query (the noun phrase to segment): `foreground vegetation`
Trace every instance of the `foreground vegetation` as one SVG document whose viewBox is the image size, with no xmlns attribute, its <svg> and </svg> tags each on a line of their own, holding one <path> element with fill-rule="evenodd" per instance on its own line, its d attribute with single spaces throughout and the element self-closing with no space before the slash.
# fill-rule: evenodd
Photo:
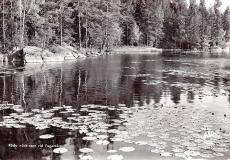
<svg viewBox="0 0 230 160">
<path fill-rule="evenodd" d="M 1 110 L 10 110 L 15 111 L 8 115 L 4 116 L 0 123 L 1 128 L 20 130 L 16 134 L 22 133 L 26 134 L 36 130 L 36 136 L 27 140 L 29 145 L 23 142 L 24 147 L 19 143 L 10 142 L 11 147 L 20 148 L 29 147 L 35 150 L 39 153 L 39 146 L 43 146 L 42 142 L 46 142 L 43 149 L 47 154 L 42 156 L 41 159 L 46 159 L 63 154 L 71 154 L 77 156 L 81 159 L 92 159 L 97 156 L 105 157 L 109 160 L 120 160 L 124 157 L 137 157 L 149 159 L 155 158 L 164 159 L 160 157 L 175 157 L 172 159 L 189 159 L 194 160 L 198 158 L 219 159 L 228 157 L 229 147 L 229 134 L 217 128 L 221 125 L 229 123 L 229 119 L 220 115 L 215 115 L 210 112 L 200 108 L 180 106 L 178 105 L 166 107 L 160 104 L 156 104 L 146 107 L 128 107 L 124 104 L 118 104 L 118 106 L 112 106 L 94 105 L 90 104 L 81 106 L 80 110 L 76 111 L 74 107 L 65 105 L 48 109 L 33 109 L 29 112 L 23 113 L 23 109 L 20 105 L 8 104 L 1 104 Z M 66 131 L 72 135 L 72 143 L 65 141 L 61 146 L 54 143 L 57 137 L 63 138 L 55 132 L 56 130 L 63 133 Z M 66 142 L 70 145 L 74 145 L 75 148 L 67 147 Z M 144 155 L 140 152 L 144 150 L 149 154 Z M 99 150 L 94 148 L 92 144 L 96 145 Z M 101 152 L 100 146 L 105 146 Z M 25 130 L 29 126 L 31 130 Z M 133 152 L 128 156 L 127 152 Z M 21 138 L 26 136 L 17 136 Z"/>
<path fill-rule="evenodd" d="M 80 0 L 76 1 L 68 0 L 2 0 L 0 9 L 1 11 L 0 19 L 1 23 L 0 28 L 1 43 L 0 46 L 2 50 L 10 50 L 14 47 L 34 46 L 42 48 L 44 50 L 54 45 L 62 45 L 65 43 L 76 48 L 95 48 L 103 51 L 113 46 L 121 46 L 126 45 L 159 47 L 164 48 L 182 48 L 189 49 L 194 48 L 201 49 L 213 46 L 220 46 L 223 48 L 229 45 L 230 37 L 230 11 L 228 7 L 223 14 L 220 10 L 221 4 L 221 0 L 215 0 L 214 5 L 210 8 L 206 8 L 205 0 L 201 0 L 199 5 L 195 0 L 190 0 L 189 6 L 185 0 L 89 0 Z"/>
</svg>

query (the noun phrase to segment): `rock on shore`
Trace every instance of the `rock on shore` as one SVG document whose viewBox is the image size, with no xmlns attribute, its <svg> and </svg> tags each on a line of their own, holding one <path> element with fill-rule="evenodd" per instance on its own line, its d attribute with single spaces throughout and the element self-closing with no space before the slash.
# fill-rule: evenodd
<svg viewBox="0 0 230 160">
<path fill-rule="evenodd" d="M 20 50 L 18 49 L 13 50 L 12 53 L 11 53 L 8 55 L 9 61 L 24 61 L 27 63 L 39 63 L 49 61 L 49 62 L 54 61 L 60 61 L 74 59 L 86 57 L 85 55 L 74 48 L 70 46 L 66 45 L 62 45 L 64 46 L 54 46 L 49 49 L 51 50 L 41 50 L 43 49 L 38 47 L 32 46 L 27 46 Z"/>
</svg>

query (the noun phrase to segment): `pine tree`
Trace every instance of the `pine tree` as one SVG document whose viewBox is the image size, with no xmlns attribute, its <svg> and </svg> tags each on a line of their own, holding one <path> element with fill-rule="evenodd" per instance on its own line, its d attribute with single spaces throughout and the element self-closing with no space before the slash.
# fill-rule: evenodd
<svg viewBox="0 0 230 160">
<path fill-rule="evenodd" d="M 223 18 L 223 28 L 225 32 L 225 38 L 226 42 L 230 42 L 230 8 L 228 7 L 227 7 L 224 13 Z"/>
<path fill-rule="evenodd" d="M 186 15 L 188 11 L 187 10 L 187 5 L 186 1 L 181 0 L 177 0 L 176 3 L 176 11 L 175 16 L 176 24 L 175 22 L 176 27 L 176 31 L 174 37 L 175 42 L 176 40 L 177 47 L 182 48 L 186 48 L 188 43 L 187 40 L 188 39 L 186 31 Z"/>
<path fill-rule="evenodd" d="M 188 35 L 189 47 L 190 48 L 195 48 L 200 47 L 201 40 L 199 30 L 201 19 L 201 17 L 199 13 L 198 12 L 198 7 L 195 1 L 194 0 L 190 0 L 190 4 L 187 17 L 186 27 L 186 31 Z"/>
<path fill-rule="evenodd" d="M 175 9 L 173 1 L 165 0 L 163 1 L 164 17 L 163 29 L 164 35 L 164 39 L 162 40 L 161 47 L 164 48 L 177 48 L 176 44 L 175 35 L 178 27 L 177 25 Z"/>
<path fill-rule="evenodd" d="M 121 3 L 121 14 L 123 18 L 123 23 L 121 23 L 121 26 L 123 30 L 122 40 L 122 44 L 125 45 L 133 45 L 133 42 L 131 42 L 133 38 L 131 37 L 133 37 L 132 33 L 134 30 L 133 26 L 134 27 L 138 27 L 134 25 L 135 24 L 136 24 L 135 20 L 134 19 L 133 12 L 134 14 L 134 4 L 133 0 L 126 0 Z M 138 32 L 139 32 L 139 28 L 138 28 Z"/>
<path fill-rule="evenodd" d="M 141 34 L 139 27 L 134 20 L 133 24 L 130 34 L 130 41 L 131 45 L 137 46 L 138 45 Z"/>
<path fill-rule="evenodd" d="M 149 13 L 147 13 L 146 8 L 146 6 L 145 1 L 139 1 L 135 3 L 134 4 L 134 11 L 133 16 L 136 24 L 139 26 L 140 32 L 142 32 L 141 36 L 139 40 L 139 44 L 146 45 L 147 39 L 147 31 L 145 30 L 147 30 L 146 26 L 147 28 L 146 18 L 147 18 Z"/>
<path fill-rule="evenodd" d="M 149 12 L 146 22 L 147 22 L 147 31 L 146 29 L 147 35 L 146 34 L 147 40 L 147 45 L 150 46 L 157 46 L 163 37 L 164 33 L 163 34 L 163 30 L 164 14 L 163 9 L 162 7 L 155 4 L 154 6 L 154 4 L 146 11 Z"/>
<path fill-rule="evenodd" d="M 208 25 L 208 12 L 206 8 L 206 5 L 205 0 L 200 0 L 199 8 L 199 12 L 201 19 L 200 27 L 199 27 L 201 42 L 201 46 L 203 49 L 207 49 L 209 46 L 208 42 L 209 40 L 210 35 L 207 33 L 210 31 L 207 31 L 211 29 L 209 29 L 210 27 Z"/>
<path fill-rule="evenodd" d="M 212 42 L 216 45 L 221 45 L 223 43 L 224 39 L 224 32 L 222 24 L 223 24 L 222 21 L 222 15 L 220 9 L 220 8 L 222 4 L 220 0 L 215 0 L 214 6 L 213 7 L 215 19 L 213 23 L 212 30 Z"/>
</svg>

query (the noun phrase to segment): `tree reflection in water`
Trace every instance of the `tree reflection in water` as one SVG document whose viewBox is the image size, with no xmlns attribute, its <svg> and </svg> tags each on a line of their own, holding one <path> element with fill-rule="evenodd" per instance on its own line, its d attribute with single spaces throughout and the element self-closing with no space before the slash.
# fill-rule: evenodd
<svg viewBox="0 0 230 160">
<path fill-rule="evenodd" d="M 78 157 L 81 154 L 78 149 L 85 148 L 96 147 L 94 142 L 81 139 L 86 136 L 88 132 L 92 132 L 100 122 L 107 123 L 106 130 L 112 132 L 102 133 L 97 133 L 107 135 L 111 138 L 117 138 L 113 131 L 126 131 L 127 127 L 118 121 L 121 120 L 130 120 L 122 118 L 121 114 L 132 114 L 132 110 L 119 110 L 119 104 L 124 104 L 129 108 L 135 106 L 141 108 L 136 108 L 141 114 L 146 107 L 150 108 L 157 103 L 166 105 L 183 104 L 192 104 L 195 106 L 200 106 L 202 100 L 205 101 L 208 96 L 207 91 L 211 91 L 213 99 L 217 101 L 224 102 L 224 109 L 228 108 L 229 102 L 229 91 L 224 89 L 229 87 L 229 78 L 225 72 L 217 73 L 214 69 L 218 69 L 220 63 L 216 63 L 214 68 L 209 58 L 207 63 L 203 63 L 206 59 L 194 59 L 183 57 L 178 61 L 174 61 L 172 57 L 166 57 L 148 54 L 136 54 L 132 55 L 128 54 L 121 54 L 94 58 L 82 59 L 60 63 L 45 64 L 26 64 L 25 69 L 0 77 L 0 99 L 9 103 L 17 104 L 21 106 L 20 114 L 30 112 L 34 109 L 40 109 L 35 115 L 40 116 L 42 111 L 46 111 L 55 107 L 72 106 L 72 108 L 62 108 L 63 113 L 56 111 L 52 112 L 54 117 L 58 117 L 63 120 L 57 125 L 62 125 L 64 120 L 68 128 L 63 128 L 50 125 L 49 128 L 38 130 L 33 125 L 25 124 L 27 128 L 7 128 L 3 126 L 0 127 L 0 136 L 2 140 L 0 143 L 0 159 L 42 159 L 42 157 L 49 157 L 52 159 L 62 159 L 66 156 Z M 32 147 L 28 148 L 18 147 L 9 147 L 8 144 L 24 144 L 39 145 L 43 144 L 54 145 L 56 144 L 67 147 L 72 152 L 62 155 L 54 154 L 51 147 Z M 17 111 L 11 109 L 0 109 L 1 121 L 4 120 L 3 116 L 8 116 Z M 105 146 L 106 150 L 115 149 L 117 143 L 108 138 L 110 143 Z M 39 135 L 50 134 L 54 135 L 54 139 L 46 140 L 39 139 Z M 95 104 L 106 106 L 107 108 L 92 106 L 84 111 L 82 105 Z M 81 133 L 79 129 L 73 130 L 74 126 L 87 126 L 87 132 L 82 129 Z M 101 116 L 88 119 L 89 115 L 93 116 L 95 112 Z M 77 116 L 78 120 L 68 118 L 73 117 L 72 110 Z M 219 104 L 211 102 L 209 109 Z M 12 117 L 16 118 L 18 116 L 13 114 Z M 223 64 L 227 63 L 222 58 Z M 217 94 L 220 99 L 216 99 Z M 22 122 L 22 119 L 17 120 Z"/>
</svg>

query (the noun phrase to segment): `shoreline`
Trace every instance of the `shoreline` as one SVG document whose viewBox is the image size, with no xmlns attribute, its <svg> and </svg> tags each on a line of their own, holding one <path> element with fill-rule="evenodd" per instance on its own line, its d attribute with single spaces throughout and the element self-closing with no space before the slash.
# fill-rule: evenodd
<svg viewBox="0 0 230 160">
<path fill-rule="evenodd" d="M 177 54 L 190 55 L 207 54 L 214 55 L 221 54 L 230 53 L 230 47 L 222 48 L 216 46 L 211 48 L 202 50 L 200 49 L 166 49 L 144 46 L 127 46 L 115 47 L 101 53 L 99 52 L 95 49 L 83 48 L 79 50 L 78 50 L 73 47 L 66 44 L 62 46 L 53 46 L 48 49 L 42 50 L 43 49 L 38 47 L 32 46 L 27 46 L 22 49 L 18 49 L 16 48 L 11 51 L 8 55 L 4 54 L 0 54 L 0 61 L 4 62 L 8 61 L 9 62 L 15 62 L 17 61 L 27 63 L 33 63 L 56 62 L 69 60 L 73 60 L 81 58 L 100 56 L 102 56 L 106 54 L 118 53 L 122 52 L 126 53 L 127 52 L 131 52 L 135 53 L 140 52 L 158 54 L 166 54 L 173 55 Z"/>
<path fill-rule="evenodd" d="M 42 50 L 43 49 L 38 47 L 32 46 L 27 46 L 22 49 L 15 49 L 8 54 L 7 56 L 7 60 L 4 60 L 10 62 L 15 62 L 34 63 L 55 62 L 60 62 L 66 60 L 74 60 L 91 56 L 98 56 L 103 54 L 90 50 L 86 50 L 80 51 L 71 46 L 65 45 L 61 46 L 52 46 L 52 47 L 48 49 Z"/>
<path fill-rule="evenodd" d="M 154 52 L 161 53 L 162 51 L 162 49 L 153 47 L 143 46 L 145 47 L 137 46 L 124 46 L 122 47 L 118 47 L 110 49 L 109 51 L 114 52 Z"/>
</svg>

